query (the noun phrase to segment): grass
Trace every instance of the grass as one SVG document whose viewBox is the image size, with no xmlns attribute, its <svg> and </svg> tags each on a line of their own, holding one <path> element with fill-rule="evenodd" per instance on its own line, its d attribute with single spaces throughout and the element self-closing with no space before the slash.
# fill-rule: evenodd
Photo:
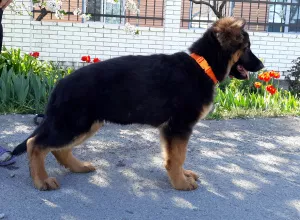
<svg viewBox="0 0 300 220">
<path fill-rule="evenodd" d="M 238 119 L 236 118 L 244 119 L 255 118 L 270 117 L 274 117 L 293 116 L 300 116 L 300 112 L 296 110 L 285 112 L 283 112 L 278 109 L 262 110 L 264 109 L 250 109 L 238 108 L 234 108 L 229 111 L 228 110 L 224 110 L 221 112 L 212 112 L 212 113 L 208 115 L 206 119 L 214 119 L 218 120 L 225 119 Z"/>
</svg>

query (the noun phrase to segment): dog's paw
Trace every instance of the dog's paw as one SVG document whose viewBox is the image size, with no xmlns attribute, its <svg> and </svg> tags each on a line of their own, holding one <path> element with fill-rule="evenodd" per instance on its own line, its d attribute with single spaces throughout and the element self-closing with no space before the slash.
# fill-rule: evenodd
<svg viewBox="0 0 300 220">
<path fill-rule="evenodd" d="M 194 190 L 198 188 L 198 185 L 195 180 L 194 177 L 190 176 L 189 177 L 184 175 L 183 176 L 180 180 L 177 180 L 174 184 L 173 182 L 173 186 L 176 190 L 180 190 L 187 191 Z"/>
<path fill-rule="evenodd" d="M 55 180 L 57 179 L 53 177 L 49 177 L 44 180 L 40 180 L 35 182 L 35 186 L 37 189 L 42 191 L 55 190 L 59 188 L 60 188 L 60 186 L 57 180 Z"/>
<path fill-rule="evenodd" d="M 194 172 L 190 170 L 183 170 L 185 176 L 188 177 L 193 177 L 195 181 L 196 179 L 196 182 L 199 178 L 199 175 Z"/>
<path fill-rule="evenodd" d="M 93 164 L 89 162 L 83 162 L 83 170 L 86 172 L 92 172 L 96 170 L 95 166 L 91 165 Z"/>
<path fill-rule="evenodd" d="M 95 171 L 97 169 L 89 162 L 83 162 L 81 161 L 79 165 L 74 166 L 70 167 L 70 170 L 75 173 L 86 173 Z"/>
</svg>

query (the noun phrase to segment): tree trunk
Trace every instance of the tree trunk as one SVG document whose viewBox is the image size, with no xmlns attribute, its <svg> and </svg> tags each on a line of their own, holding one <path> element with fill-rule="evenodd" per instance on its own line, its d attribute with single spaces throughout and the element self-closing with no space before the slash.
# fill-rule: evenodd
<svg viewBox="0 0 300 220">
<path fill-rule="evenodd" d="M 228 0 L 223 0 L 219 7 L 220 8 L 218 8 L 215 0 L 213 1 L 213 5 L 212 6 L 209 2 L 201 0 L 189 0 L 195 4 L 203 4 L 208 6 L 212 9 L 214 13 L 219 19 L 223 17 L 223 16 L 222 12 L 225 5 Z"/>
<path fill-rule="evenodd" d="M 47 8 L 42 8 L 41 11 L 40 15 L 37 17 L 36 21 L 41 21 L 48 13 L 46 9 Z"/>
</svg>

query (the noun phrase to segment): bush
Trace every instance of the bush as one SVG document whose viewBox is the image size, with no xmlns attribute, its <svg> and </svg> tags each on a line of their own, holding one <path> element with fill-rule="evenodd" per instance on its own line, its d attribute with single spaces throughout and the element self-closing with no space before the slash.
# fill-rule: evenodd
<svg viewBox="0 0 300 220">
<path fill-rule="evenodd" d="M 62 68 L 52 62 L 39 61 L 37 58 L 30 55 L 21 53 L 20 49 L 12 49 L 9 51 L 5 49 L 0 56 L 0 113 L 9 113 L 13 112 L 22 113 L 39 113 L 43 111 L 49 96 L 57 81 L 72 72 L 72 68 Z"/>
<path fill-rule="evenodd" d="M 57 75 L 63 76 L 67 73 L 73 72 L 73 68 L 68 68 L 60 67 L 58 64 L 51 61 L 49 62 L 45 61 L 41 61 L 38 59 L 39 53 L 37 52 L 32 53 L 32 55 L 28 54 L 21 53 L 21 49 L 12 49 L 8 50 L 4 47 L 3 46 L 3 50 L 0 56 L 0 75 L 2 71 L 5 66 L 9 71 L 12 68 L 15 74 L 18 74 L 27 75 L 27 73 L 31 72 L 36 75 L 44 75 L 42 76 Z M 34 54 L 37 53 L 37 55 Z"/>
<path fill-rule="evenodd" d="M 215 107 L 214 112 L 209 116 L 212 118 L 229 118 L 240 117 L 269 116 L 292 115 L 300 115 L 300 99 L 289 91 L 281 89 L 273 85 L 275 79 L 280 77 L 279 72 L 269 71 L 262 71 L 257 74 L 251 74 L 250 80 L 243 80 L 233 79 L 229 82 L 225 82 L 228 86 L 218 88 L 218 93 L 215 100 Z"/>
<path fill-rule="evenodd" d="M 287 71 L 288 73 L 285 78 L 288 81 L 289 85 L 289 89 L 293 94 L 297 94 L 300 98 L 300 57 L 293 61 L 294 65 L 291 69 Z"/>
</svg>

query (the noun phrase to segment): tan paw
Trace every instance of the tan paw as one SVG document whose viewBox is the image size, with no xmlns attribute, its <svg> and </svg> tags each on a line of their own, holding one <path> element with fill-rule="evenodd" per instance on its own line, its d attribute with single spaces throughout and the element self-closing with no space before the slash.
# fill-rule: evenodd
<svg viewBox="0 0 300 220">
<path fill-rule="evenodd" d="M 57 180 L 55 179 L 57 178 L 49 177 L 48 178 L 44 180 L 40 180 L 35 182 L 35 187 L 39 190 L 43 191 L 50 190 L 55 190 L 59 188 L 60 186 Z"/>
<path fill-rule="evenodd" d="M 72 168 L 70 166 L 70 170 L 73 172 L 78 173 L 86 173 L 95 171 L 97 169 L 89 162 L 82 162 L 80 165 Z"/>
<path fill-rule="evenodd" d="M 193 180 L 198 180 L 199 179 L 199 175 L 194 172 L 190 170 L 183 170 L 185 176 L 188 177 L 192 177 L 195 179 Z"/>
<path fill-rule="evenodd" d="M 181 179 L 176 181 L 176 183 L 173 183 L 173 187 L 178 190 L 183 190 L 185 191 L 194 190 L 198 188 L 198 185 L 195 180 L 194 177 L 188 177 L 184 175 L 183 176 Z"/>
</svg>

